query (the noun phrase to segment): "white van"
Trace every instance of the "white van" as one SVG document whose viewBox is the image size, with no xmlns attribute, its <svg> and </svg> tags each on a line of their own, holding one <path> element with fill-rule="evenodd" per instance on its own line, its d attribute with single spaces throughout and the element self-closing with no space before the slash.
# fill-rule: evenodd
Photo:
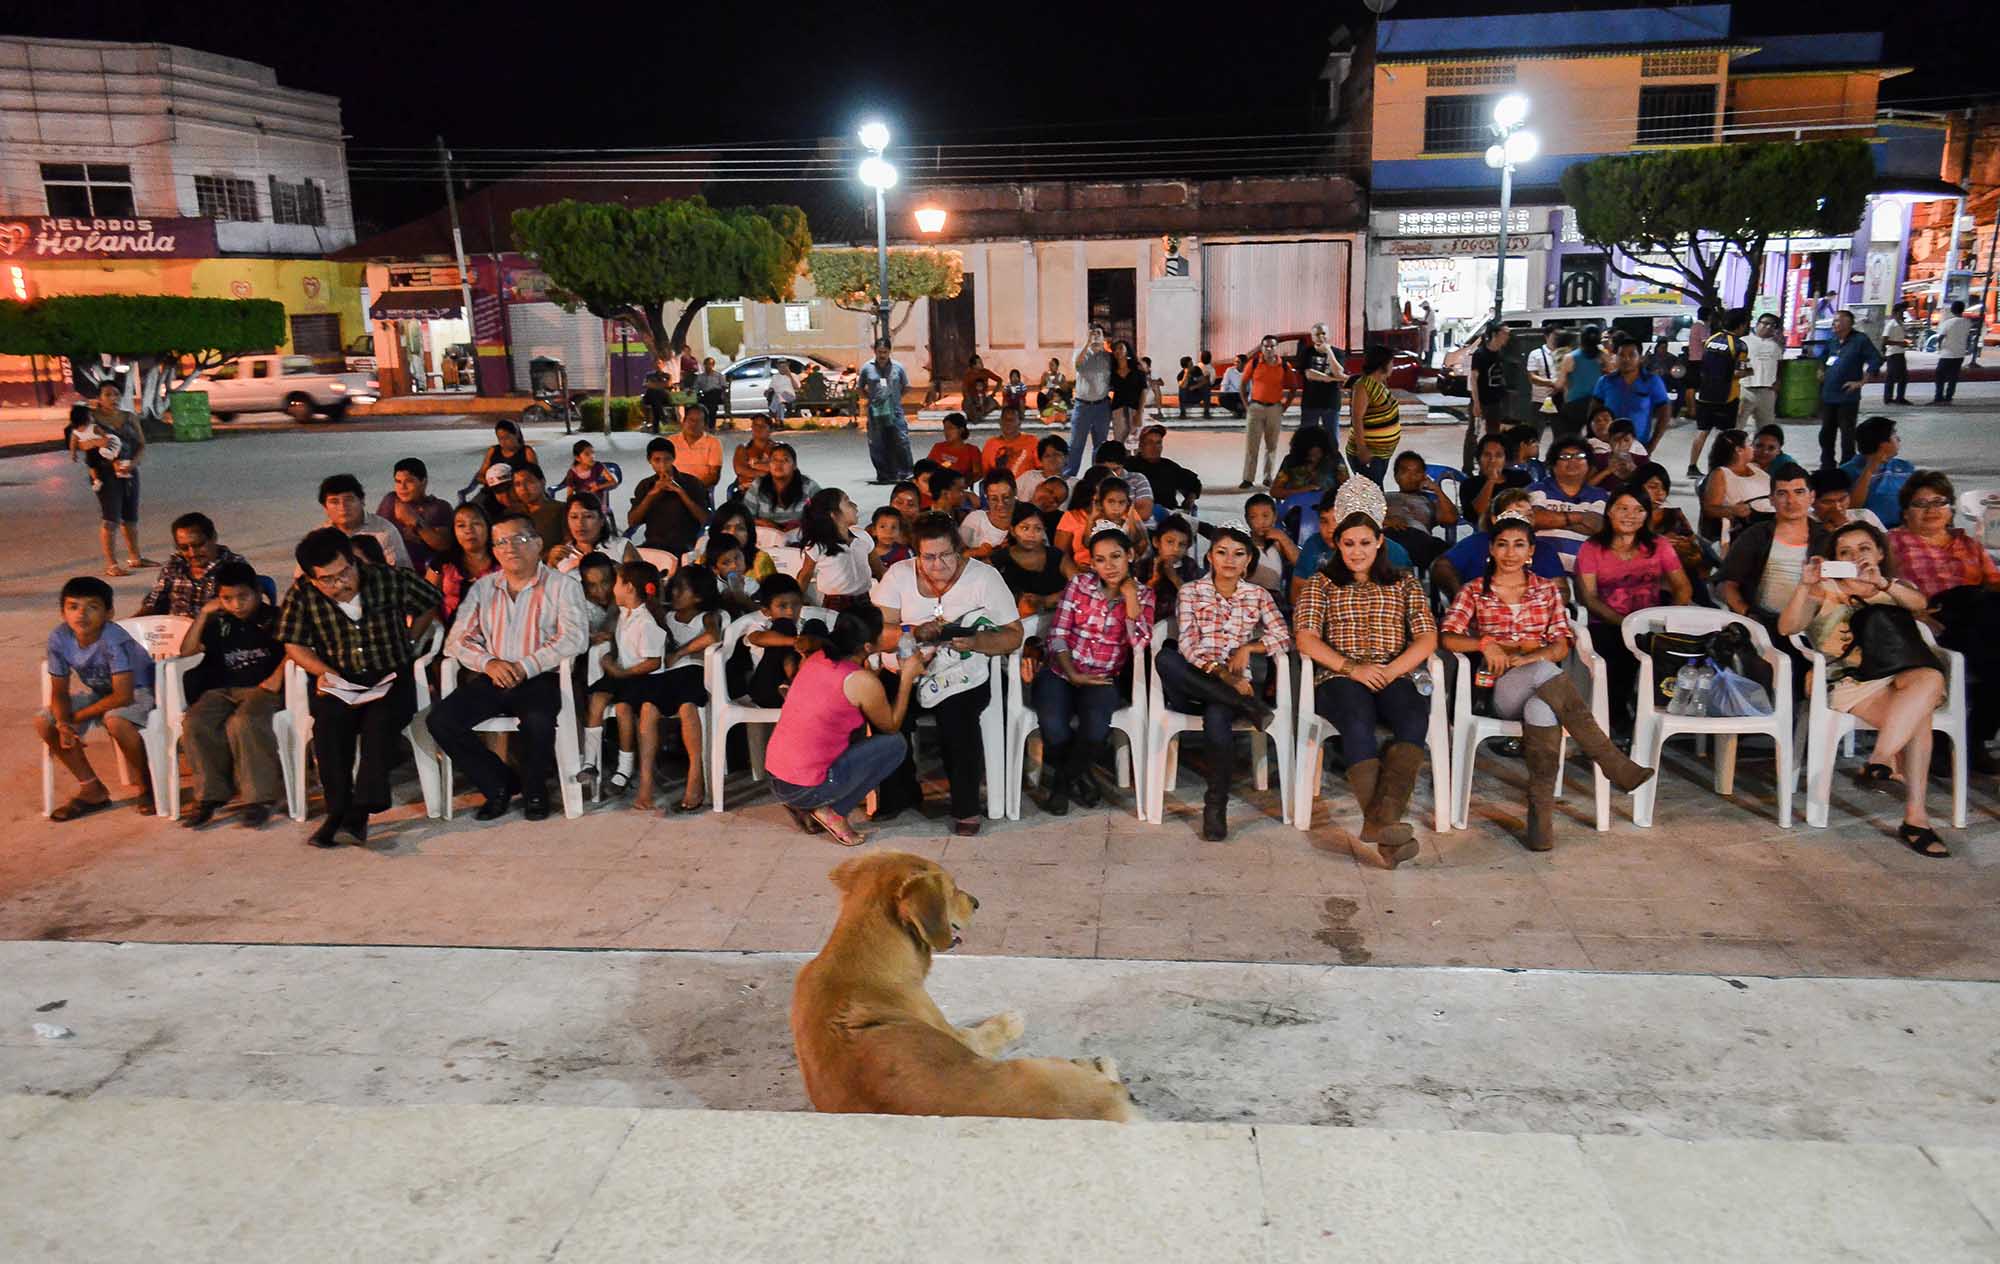
<svg viewBox="0 0 2000 1264">
<path fill-rule="evenodd" d="M 1501 320 L 1516 332 L 1514 342 L 1519 343 L 1524 333 L 1533 338 L 1534 332 L 1551 325 L 1560 329 L 1571 330 L 1595 324 L 1608 335 L 1614 332 L 1626 332 L 1640 339 L 1648 351 L 1659 336 L 1669 337 L 1671 349 L 1677 354 L 1685 350 L 1694 315 L 1694 306 L 1666 303 L 1537 309 L 1504 312 Z"/>
</svg>

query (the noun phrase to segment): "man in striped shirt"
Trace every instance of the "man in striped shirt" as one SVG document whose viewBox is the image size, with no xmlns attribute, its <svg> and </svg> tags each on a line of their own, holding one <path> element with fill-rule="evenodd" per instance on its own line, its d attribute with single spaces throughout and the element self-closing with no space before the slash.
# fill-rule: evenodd
<svg viewBox="0 0 2000 1264">
<path fill-rule="evenodd" d="M 431 706 L 426 725 L 442 753 L 456 761 L 486 798 L 475 817 L 484 822 L 505 815 L 516 789 L 522 794 L 526 818 L 540 821 L 549 815 L 547 784 L 554 765 L 555 728 L 560 708 L 560 664 L 587 649 L 589 624 L 582 587 L 575 578 L 542 563 L 542 539 L 532 519 L 517 513 L 502 517 L 492 528 L 491 547 L 499 565 L 471 585 L 458 609 L 444 651 L 463 668 L 457 688 Z M 519 778 L 481 740 L 474 726 L 502 715 L 518 719 Z"/>
</svg>

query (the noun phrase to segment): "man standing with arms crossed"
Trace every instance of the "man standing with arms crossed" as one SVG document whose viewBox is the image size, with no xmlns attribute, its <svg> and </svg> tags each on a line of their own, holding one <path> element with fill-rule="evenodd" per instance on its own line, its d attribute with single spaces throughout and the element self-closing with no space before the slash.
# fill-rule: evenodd
<svg viewBox="0 0 2000 1264">
<path fill-rule="evenodd" d="M 1086 342 L 1072 361 L 1077 374 L 1070 410 L 1070 450 L 1063 469 L 1064 479 L 1072 478 L 1083 465 L 1085 457 L 1085 440 L 1089 438 L 1092 449 L 1107 440 L 1110 423 L 1110 398 L 1113 357 L 1103 326 L 1093 323 L 1088 328 Z"/>
<path fill-rule="evenodd" d="M 1278 354 L 1275 337 L 1267 336 L 1261 340 L 1258 357 L 1247 367 L 1244 375 L 1243 392 L 1249 408 L 1242 479 L 1239 489 L 1268 484 L 1275 476 L 1280 456 L 1280 438 L 1283 413 L 1293 398 L 1286 365 Z M 1257 478 L 1260 448 L 1266 451 L 1266 472 L 1261 479 Z"/>
<path fill-rule="evenodd" d="M 859 374 L 859 390 L 866 403 L 869 450 L 875 476 L 872 482 L 877 485 L 892 484 L 910 477 L 912 460 L 902 398 L 909 386 L 907 372 L 891 359 L 891 347 L 888 339 L 878 339 L 874 344 L 874 358 L 862 367 Z"/>
<path fill-rule="evenodd" d="M 1303 382 L 1300 394 L 1301 428 L 1320 426 L 1328 432 L 1335 462 L 1340 461 L 1339 425 L 1341 396 L 1340 387 L 1345 378 L 1341 352 L 1330 344 L 1328 326 L 1323 322 L 1314 322 L 1309 342 L 1301 348 L 1295 362 Z"/>
<path fill-rule="evenodd" d="M 1742 384 L 1737 426 L 1754 433 L 1764 426 L 1776 423 L 1775 403 L 1776 385 L 1785 344 L 1778 338 L 1779 321 L 1774 314 L 1768 312 L 1758 316 L 1753 332 L 1744 339 L 1748 373 Z"/>
</svg>

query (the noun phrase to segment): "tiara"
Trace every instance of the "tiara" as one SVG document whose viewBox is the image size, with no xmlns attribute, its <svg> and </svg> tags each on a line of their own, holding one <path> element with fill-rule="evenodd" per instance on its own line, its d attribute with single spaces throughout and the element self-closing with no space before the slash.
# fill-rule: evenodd
<svg viewBox="0 0 2000 1264">
<path fill-rule="evenodd" d="M 1380 528 L 1387 514 L 1386 497 L 1380 485 L 1371 478 L 1362 476 L 1348 478 L 1335 494 L 1332 506 L 1337 521 L 1343 521 L 1352 514 L 1364 514 Z"/>
<path fill-rule="evenodd" d="M 1247 537 L 1251 536 L 1252 532 L 1246 520 L 1239 518 L 1229 518 L 1215 525 L 1215 531 L 1231 531 Z"/>
<path fill-rule="evenodd" d="M 1125 529 L 1122 524 L 1106 519 L 1098 519 L 1091 524 L 1086 538 L 1094 541 L 1096 537 L 1108 532 L 1124 533 Z"/>
<path fill-rule="evenodd" d="M 1532 528 L 1533 522 L 1529 507 L 1516 505 L 1509 507 L 1494 517 L 1493 521 L 1496 527 L 1501 523 L 1511 521 L 1518 521 Z"/>
</svg>

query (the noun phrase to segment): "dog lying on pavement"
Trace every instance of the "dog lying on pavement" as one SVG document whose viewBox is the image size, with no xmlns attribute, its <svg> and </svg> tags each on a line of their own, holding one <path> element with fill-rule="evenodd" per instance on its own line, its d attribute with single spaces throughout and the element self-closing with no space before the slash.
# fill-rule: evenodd
<svg viewBox="0 0 2000 1264">
<path fill-rule="evenodd" d="M 1024 1021 L 1018 1012 L 1004 1011 L 965 1028 L 951 1025 L 923 988 L 934 953 L 955 947 L 979 902 L 935 862 L 913 854 L 885 852 L 852 859 L 833 869 L 829 877 L 842 894 L 840 915 L 827 943 L 796 979 L 790 1021 L 807 1096 L 820 1112 L 1094 1119 L 1123 1122 L 1141 1120 L 1110 1057 L 998 1059 L 994 1056 L 1021 1036 Z"/>
</svg>

